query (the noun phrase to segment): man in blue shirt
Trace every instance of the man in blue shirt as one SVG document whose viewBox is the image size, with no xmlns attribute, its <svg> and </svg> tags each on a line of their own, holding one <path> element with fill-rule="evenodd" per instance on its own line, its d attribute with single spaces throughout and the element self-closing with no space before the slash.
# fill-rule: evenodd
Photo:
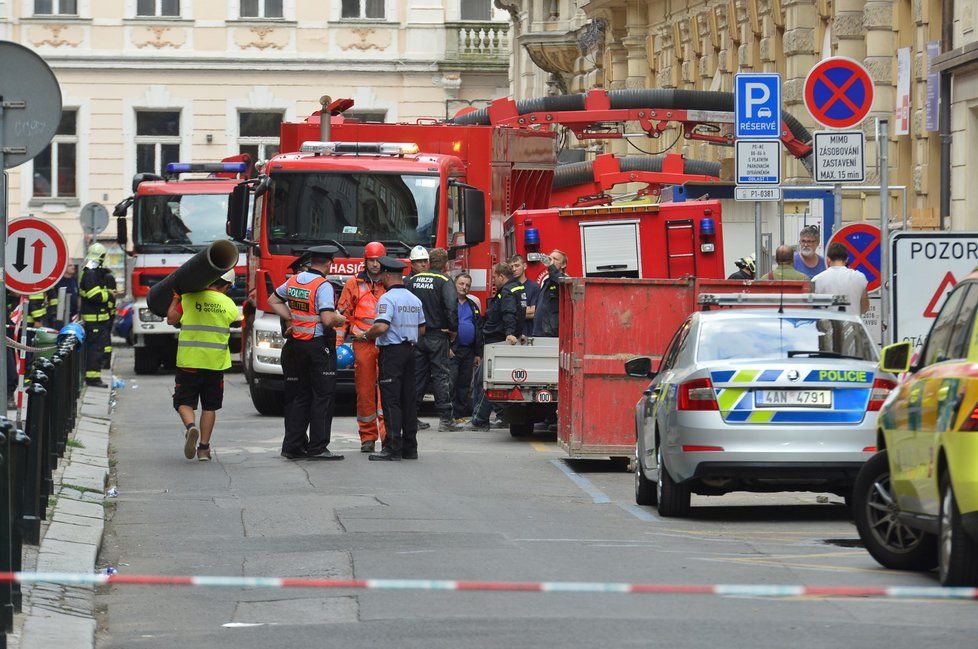
<svg viewBox="0 0 978 649">
<path fill-rule="evenodd" d="M 381 452 L 368 455 L 369 461 L 398 461 L 402 459 L 417 459 L 417 386 L 415 378 L 415 346 L 425 330 L 425 317 L 421 300 L 405 288 L 402 274 L 407 265 L 397 260 L 386 256 L 379 259 L 386 292 L 379 298 L 374 323 L 369 330 L 354 339 L 364 341 L 375 341 L 379 349 L 379 385 L 387 432 Z"/>
<path fill-rule="evenodd" d="M 817 226 L 810 225 L 802 228 L 800 233 L 798 250 L 794 255 L 794 269 L 804 274 L 811 279 L 826 269 L 824 258 L 817 253 L 819 242 L 819 230 Z"/>
<path fill-rule="evenodd" d="M 455 423 L 464 423 L 464 416 L 470 413 L 472 405 L 471 398 L 474 369 L 480 366 L 483 346 L 482 333 L 481 310 L 477 302 L 469 296 L 472 280 L 470 274 L 462 272 L 454 279 L 457 293 L 458 333 L 451 349 L 452 356 L 450 367 Z"/>
</svg>

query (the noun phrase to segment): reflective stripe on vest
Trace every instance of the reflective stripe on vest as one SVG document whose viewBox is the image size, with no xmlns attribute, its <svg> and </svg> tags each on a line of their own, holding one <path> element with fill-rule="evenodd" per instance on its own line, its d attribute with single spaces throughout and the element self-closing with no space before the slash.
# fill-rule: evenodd
<svg viewBox="0 0 978 649">
<path fill-rule="evenodd" d="M 360 334 L 365 332 L 370 329 L 374 322 L 377 307 L 378 299 L 372 288 L 366 281 L 358 280 L 357 284 L 358 290 L 358 294 L 356 304 L 354 310 L 351 326 L 355 334 Z"/>
<path fill-rule="evenodd" d="M 230 353 L 228 347 L 230 332 L 229 313 L 236 312 L 237 308 L 227 296 L 217 291 L 206 290 L 201 292 L 184 294 L 182 301 L 183 312 L 177 347 L 177 367 L 220 371 L 230 367 Z"/>
<path fill-rule="evenodd" d="M 299 284 L 297 275 L 288 279 L 286 283 L 286 300 L 292 316 L 292 338 L 299 340 L 312 340 L 315 335 L 316 326 L 321 324 L 321 318 L 316 305 L 316 296 L 320 287 L 327 281 L 325 277 L 318 277 L 306 284 Z"/>
</svg>

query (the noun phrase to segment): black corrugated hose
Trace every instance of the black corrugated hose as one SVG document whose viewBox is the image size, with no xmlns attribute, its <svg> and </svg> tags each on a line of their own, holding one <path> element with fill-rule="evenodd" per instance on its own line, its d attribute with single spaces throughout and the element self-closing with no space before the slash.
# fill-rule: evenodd
<svg viewBox="0 0 978 649">
<path fill-rule="evenodd" d="M 558 166 L 554 171 L 553 188 L 557 189 L 594 182 L 592 161 L 582 161 Z M 662 170 L 664 156 L 623 156 L 619 160 L 620 169 L 625 172 L 632 171 L 645 171 L 658 172 Z M 719 177 L 721 164 L 717 162 L 689 159 L 684 159 L 684 173 Z"/>
</svg>

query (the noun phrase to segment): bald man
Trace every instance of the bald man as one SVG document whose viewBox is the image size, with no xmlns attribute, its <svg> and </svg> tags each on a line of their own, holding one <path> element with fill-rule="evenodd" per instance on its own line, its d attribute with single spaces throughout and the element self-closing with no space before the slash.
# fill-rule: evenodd
<svg viewBox="0 0 978 649">
<path fill-rule="evenodd" d="M 775 254 L 776 266 L 764 279 L 783 281 L 788 280 L 795 280 L 806 281 L 809 279 L 807 275 L 795 269 L 793 265 L 794 257 L 794 252 L 791 246 L 782 244 L 777 248 Z"/>
</svg>

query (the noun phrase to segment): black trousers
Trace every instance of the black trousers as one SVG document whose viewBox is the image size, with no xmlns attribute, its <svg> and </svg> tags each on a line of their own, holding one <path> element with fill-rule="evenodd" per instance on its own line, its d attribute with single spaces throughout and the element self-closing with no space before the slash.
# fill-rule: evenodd
<svg viewBox="0 0 978 649">
<path fill-rule="evenodd" d="M 379 347 L 379 385 L 386 428 L 386 437 L 383 443 L 385 449 L 396 454 L 417 452 L 417 428 L 415 348 L 407 343 L 396 345 L 388 345 Z"/>
<path fill-rule="evenodd" d="M 307 340 L 291 340 L 283 347 L 281 359 L 285 383 L 285 434 L 282 447 L 282 452 L 317 454 L 325 450 L 330 442 L 336 378 L 335 338 L 331 336 L 323 336 Z"/>
<path fill-rule="evenodd" d="M 424 334 L 419 340 L 417 345 L 414 349 L 415 361 L 415 378 L 418 388 L 418 393 L 416 397 L 418 410 L 430 377 L 436 405 L 440 418 L 444 420 L 452 418 L 452 402 L 450 386 L 450 371 L 448 354 L 450 346 L 448 335 L 440 331 L 432 331 Z"/>
<path fill-rule="evenodd" d="M 471 412 L 472 404 L 471 397 L 475 354 L 473 347 L 456 346 L 454 350 L 454 356 L 450 361 L 451 390 L 453 398 L 453 413 L 455 417 L 461 417 Z"/>
<path fill-rule="evenodd" d="M 109 326 L 109 322 L 84 322 L 85 338 L 85 366 L 87 379 L 99 379 L 101 375 L 102 363 L 104 354 L 105 340 L 105 334 Z"/>
</svg>

